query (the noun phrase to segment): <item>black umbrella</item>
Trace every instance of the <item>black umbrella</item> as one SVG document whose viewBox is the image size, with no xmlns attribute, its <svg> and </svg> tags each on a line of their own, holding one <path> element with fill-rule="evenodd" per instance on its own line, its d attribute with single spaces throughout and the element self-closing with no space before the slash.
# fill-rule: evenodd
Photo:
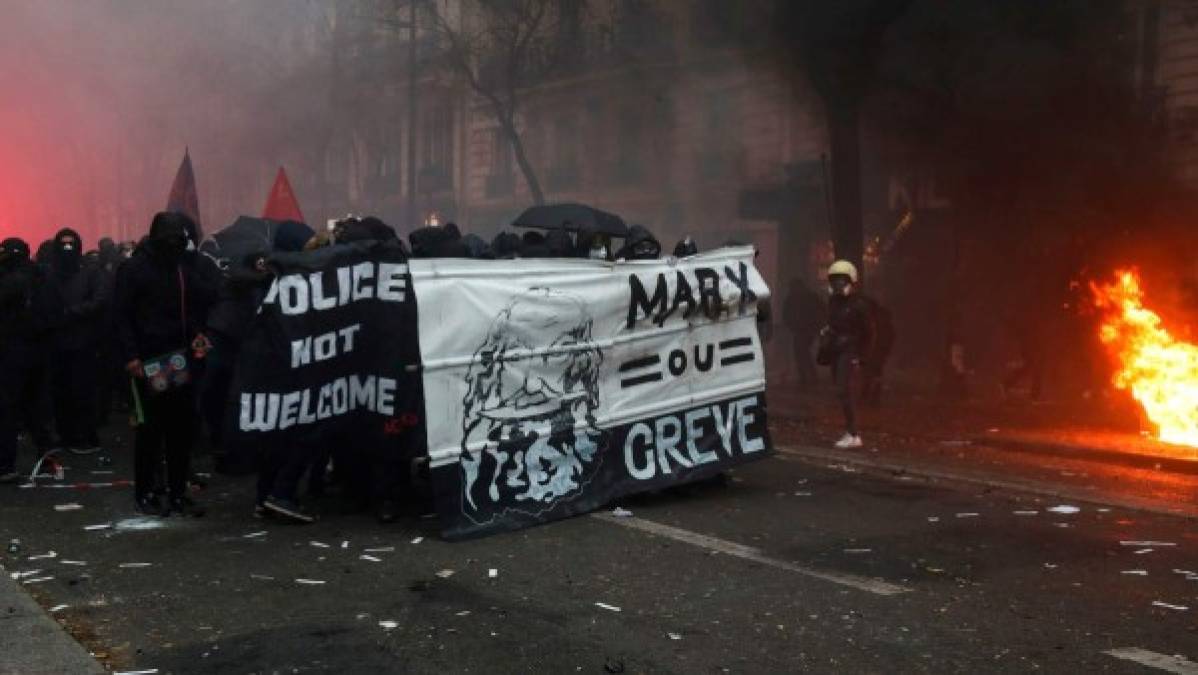
<svg viewBox="0 0 1198 675">
<path fill-rule="evenodd" d="M 532 207 L 526 210 L 513 222 L 513 227 L 552 230 L 563 230 L 573 232 L 583 230 L 620 238 L 627 237 L 628 228 L 623 219 L 616 215 L 586 205 L 574 203 L 561 203 Z"/>
<path fill-rule="evenodd" d="M 232 261 L 240 261 L 251 255 L 268 253 L 272 250 L 275 230 L 277 223 L 271 220 L 242 215 L 237 218 L 234 223 L 217 232 L 213 236 L 219 248 L 218 255 L 222 258 Z"/>
</svg>

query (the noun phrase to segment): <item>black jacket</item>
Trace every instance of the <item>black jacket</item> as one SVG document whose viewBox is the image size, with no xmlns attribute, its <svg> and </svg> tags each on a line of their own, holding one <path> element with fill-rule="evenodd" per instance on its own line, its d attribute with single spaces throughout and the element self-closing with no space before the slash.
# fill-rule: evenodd
<svg viewBox="0 0 1198 675">
<path fill-rule="evenodd" d="M 132 258 L 117 271 L 114 319 L 124 361 L 156 357 L 181 348 L 187 348 L 202 327 L 204 315 L 212 299 L 192 260 L 185 259 L 171 262 L 140 248 Z"/>
<path fill-rule="evenodd" d="M 57 308 L 58 315 L 54 332 L 53 345 L 56 349 L 73 350 L 90 348 L 97 345 L 111 301 L 111 287 L 106 281 L 101 268 L 92 264 L 85 264 L 73 271 L 53 268 L 48 280 Z"/>
<path fill-rule="evenodd" d="M 828 324 L 833 340 L 832 349 L 837 354 L 847 353 L 860 358 L 871 354 L 876 333 L 871 304 L 865 297 L 857 293 L 846 295 L 833 295 L 829 300 L 828 309 L 829 313 Z"/>
<path fill-rule="evenodd" d="M 7 266 L 0 271 L 0 350 L 6 349 L 16 341 L 25 341 L 34 346 L 45 347 L 53 307 L 47 293 L 45 269 L 28 261 Z"/>
</svg>

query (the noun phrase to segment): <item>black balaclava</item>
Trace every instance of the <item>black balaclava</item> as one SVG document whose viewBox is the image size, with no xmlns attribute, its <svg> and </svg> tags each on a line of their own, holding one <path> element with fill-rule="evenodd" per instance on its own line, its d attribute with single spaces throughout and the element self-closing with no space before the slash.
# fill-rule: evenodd
<svg viewBox="0 0 1198 675">
<path fill-rule="evenodd" d="M 54 256 L 53 260 L 55 269 L 60 273 L 73 274 L 79 271 L 83 255 L 81 236 L 71 228 L 61 228 L 54 237 Z"/>
<path fill-rule="evenodd" d="M 159 212 L 154 217 L 145 244 L 150 254 L 164 262 L 177 263 L 182 257 L 187 248 L 189 237 L 186 224 L 187 216 L 174 212 Z"/>
<path fill-rule="evenodd" d="M 13 267 L 28 263 L 30 259 L 30 252 L 28 244 L 20 238 L 12 237 L 0 242 L 0 266 L 6 268 Z"/>
</svg>

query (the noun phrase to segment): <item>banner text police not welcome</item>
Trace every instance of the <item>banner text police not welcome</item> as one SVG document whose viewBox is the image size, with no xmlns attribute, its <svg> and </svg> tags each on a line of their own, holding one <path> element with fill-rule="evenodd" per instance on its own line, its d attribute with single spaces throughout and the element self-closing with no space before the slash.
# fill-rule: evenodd
<svg viewBox="0 0 1198 675">
<path fill-rule="evenodd" d="M 241 393 L 239 424 L 242 431 L 270 431 L 311 424 L 357 410 L 367 410 L 389 417 L 394 415 L 396 378 L 353 373 L 292 392 Z M 338 267 L 334 270 L 284 274 L 274 280 L 258 312 L 277 306 L 279 321 L 300 320 L 309 313 L 328 311 L 365 301 L 403 303 L 408 299 L 407 264 L 388 262 L 361 262 Z M 290 367 L 293 371 L 338 358 L 352 359 L 355 347 L 355 339 L 363 328 L 359 321 L 318 334 L 290 340 Z"/>
</svg>

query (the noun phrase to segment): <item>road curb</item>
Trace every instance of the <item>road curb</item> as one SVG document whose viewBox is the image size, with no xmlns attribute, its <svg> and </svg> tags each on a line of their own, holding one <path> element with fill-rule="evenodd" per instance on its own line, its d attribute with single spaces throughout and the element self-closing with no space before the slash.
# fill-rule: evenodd
<svg viewBox="0 0 1198 675">
<path fill-rule="evenodd" d="M 0 674 L 19 673 L 89 673 L 101 674 L 107 671 L 48 614 L 38 604 L 10 575 L 8 570 L 0 573 Z"/>
<path fill-rule="evenodd" d="M 1034 454 L 1050 455 L 1074 460 L 1089 461 L 1096 461 L 1141 469 L 1150 469 L 1189 475 L 1198 475 L 1198 461 L 1149 454 L 1142 452 L 1119 450 L 1090 445 L 1056 441 L 1047 441 L 998 435 L 975 436 L 971 441 L 978 445 Z"/>
<path fill-rule="evenodd" d="M 878 460 L 849 452 L 810 446 L 776 446 L 777 456 L 783 459 L 789 458 L 824 467 L 841 465 L 889 478 L 899 474 L 933 480 L 974 484 L 992 488 L 1021 492 L 1104 506 L 1110 506 L 1162 515 L 1198 520 L 1198 508 L 1180 507 L 1170 502 L 1107 496 L 1085 490 L 1042 481 L 999 479 L 981 472 L 955 471 L 920 464 Z"/>
</svg>

